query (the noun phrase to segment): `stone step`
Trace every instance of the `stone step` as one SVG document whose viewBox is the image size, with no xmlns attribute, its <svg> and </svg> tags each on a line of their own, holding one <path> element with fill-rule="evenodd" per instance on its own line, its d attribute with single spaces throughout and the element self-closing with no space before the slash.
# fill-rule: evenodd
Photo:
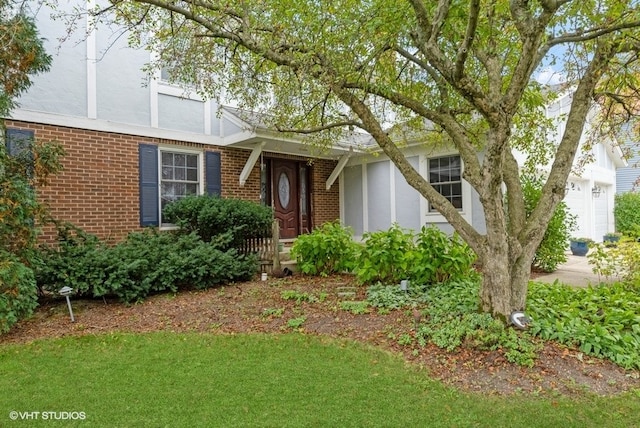
<svg viewBox="0 0 640 428">
<path fill-rule="evenodd" d="M 290 261 L 294 258 L 291 257 L 290 250 L 285 247 L 282 251 L 279 252 L 280 261 L 282 262 L 285 261 Z"/>
</svg>

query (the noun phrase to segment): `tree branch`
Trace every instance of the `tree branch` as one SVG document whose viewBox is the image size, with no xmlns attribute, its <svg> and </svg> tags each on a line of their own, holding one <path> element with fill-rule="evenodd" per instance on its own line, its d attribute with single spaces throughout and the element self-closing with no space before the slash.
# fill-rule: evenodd
<svg viewBox="0 0 640 428">
<path fill-rule="evenodd" d="M 332 129 L 339 128 L 347 127 L 349 126 L 364 129 L 364 125 L 360 122 L 352 120 L 348 120 L 346 121 L 336 122 L 322 126 L 318 126 L 316 127 L 303 129 L 297 128 L 284 128 L 279 125 L 275 125 L 277 131 L 285 133 L 293 133 L 306 135 L 307 134 L 312 134 Z"/>
<path fill-rule="evenodd" d="M 478 248 L 485 239 L 469 224 L 455 207 L 443 196 L 421 175 L 415 169 L 382 128 L 368 106 L 350 92 L 340 87 L 332 87 L 333 92 L 362 120 L 363 128 L 372 135 L 385 154 L 390 158 L 410 184 L 431 202 L 436 209 L 455 227 L 466 242 Z"/>
<path fill-rule="evenodd" d="M 598 41 L 598 42 L 592 59 L 573 93 L 573 99 L 566 123 L 565 130 L 559 145 L 547 180 L 542 189 L 542 195 L 538 204 L 529 217 L 525 226 L 520 233 L 519 242 L 527 242 L 531 245 L 536 242 L 533 238 L 537 231 L 537 224 L 546 224 L 553 215 L 553 208 L 564 196 L 564 189 L 567 178 L 571 170 L 574 158 L 577 151 L 588 113 L 592 105 L 594 91 L 600 79 L 607 69 L 610 61 L 615 55 L 618 44 L 609 38 Z"/>
<path fill-rule="evenodd" d="M 455 67 L 454 78 L 459 79 L 463 76 L 466 59 L 473 43 L 478 23 L 480 8 L 480 0 L 472 0 L 469 9 L 469 17 L 465 34 L 462 44 L 459 46 L 455 62 Z"/>
</svg>

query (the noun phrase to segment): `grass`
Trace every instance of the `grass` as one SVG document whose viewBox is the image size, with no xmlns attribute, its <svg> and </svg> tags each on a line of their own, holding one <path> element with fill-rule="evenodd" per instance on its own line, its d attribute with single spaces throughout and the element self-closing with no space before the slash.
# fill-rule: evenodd
<svg viewBox="0 0 640 428">
<path fill-rule="evenodd" d="M 425 372 L 406 365 L 400 357 L 356 343 L 296 334 L 280 335 L 235 335 L 179 334 L 162 332 L 147 334 L 116 334 L 45 340 L 23 345 L 0 345 L 0 426 L 10 426 L 207 427 L 303 427 L 307 426 L 352 427 L 416 426 L 477 427 L 549 426 L 578 427 L 627 427 L 637 423 L 640 412 L 640 398 L 631 394 L 607 399 L 586 395 L 580 398 L 517 396 L 507 398 L 462 393 L 430 380 Z M 25 412 L 85 412 L 85 420 L 10 420 L 10 411 Z"/>
</svg>

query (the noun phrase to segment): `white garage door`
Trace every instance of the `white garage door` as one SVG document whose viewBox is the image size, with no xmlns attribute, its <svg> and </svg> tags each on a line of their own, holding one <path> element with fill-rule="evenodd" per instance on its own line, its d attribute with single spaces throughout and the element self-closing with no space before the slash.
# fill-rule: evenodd
<svg viewBox="0 0 640 428">
<path fill-rule="evenodd" d="M 594 223 L 595 235 L 593 239 L 598 242 L 602 241 L 603 236 L 608 232 L 609 214 L 608 199 L 607 195 L 609 190 L 608 186 L 600 185 L 601 189 L 600 197 L 593 197 L 594 211 Z"/>
<path fill-rule="evenodd" d="M 588 186 L 586 181 L 576 180 L 570 180 L 568 183 L 568 189 L 563 201 L 566 203 L 570 213 L 576 216 L 576 221 L 577 229 L 572 232 L 572 236 L 585 237 L 590 237 L 590 228 L 588 224 L 588 209 L 586 199 L 586 190 L 588 190 Z"/>
</svg>

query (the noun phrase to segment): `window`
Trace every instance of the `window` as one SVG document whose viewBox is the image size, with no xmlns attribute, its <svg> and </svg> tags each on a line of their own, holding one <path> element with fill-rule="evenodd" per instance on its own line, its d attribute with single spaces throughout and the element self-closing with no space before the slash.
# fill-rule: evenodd
<svg viewBox="0 0 640 428">
<path fill-rule="evenodd" d="M 169 69 L 165 66 L 160 69 L 160 80 L 163 82 L 169 83 L 170 81 L 170 76 Z"/>
<path fill-rule="evenodd" d="M 151 144 L 139 144 L 139 153 L 140 220 L 141 226 L 159 226 L 161 222 L 161 211 L 169 203 L 189 195 L 197 195 L 202 193 L 202 189 L 206 189 L 206 194 L 221 196 L 221 172 L 220 153 L 207 151 L 202 153 L 177 149 L 165 149 Z M 204 175 L 201 169 L 203 165 L 202 159 L 204 154 Z M 203 174 L 205 183 L 202 183 Z"/>
<path fill-rule="evenodd" d="M 32 157 L 31 150 L 31 146 L 34 140 L 34 131 L 9 128 L 7 128 L 5 133 L 7 151 L 10 156 L 25 156 Z"/>
<path fill-rule="evenodd" d="M 169 151 L 161 151 L 161 166 L 160 189 L 161 212 L 169 203 L 190 195 L 196 195 L 200 193 L 200 186 L 199 179 L 200 175 L 199 166 L 200 163 L 198 154 L 185 153 Z"/>
<path fill-rule="evenodd" d="M 462 199 L 461 160 L 459 155 L 454 155 L 428 159 L 428 175 L 430 184 L 442 195 L 451 202 L 453 206 L 459 210 L 463 208 Z M 429 203 L 429 212 L 434 212 L 436 211 Z"/>
<path fill-rule="evenodd" d="M 34 172 L 34 156 L 32 148 L 34 141 L 34 131 L 10 128 L 7 128 L 5 132 L 5 143 L 7 154 L 17 160 L 20 165 L 21 173 L 25 175 L 28 178 L 33 178 Z"/>
</svg>

